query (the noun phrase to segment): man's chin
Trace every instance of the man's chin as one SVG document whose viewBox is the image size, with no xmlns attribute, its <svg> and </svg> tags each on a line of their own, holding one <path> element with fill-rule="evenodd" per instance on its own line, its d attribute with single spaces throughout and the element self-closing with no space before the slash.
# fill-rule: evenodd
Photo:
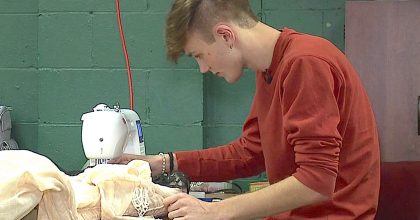
<svg viewBox="0 0 420 220">
<path fill-rule="evenodd" d="M 232 84 L 236 83 L 239 79 L 239 78 L 232 79 L 230 78 L 224 78 L 227 83 Z"/>
<path fill-rule="evenodd" d="M 225 74 L 221 75 L 225 80 L 227 83 L 232 84 L 236 83 L 241 78 L 243 74 L 243 71 L 240 72 L 236 74 Z"/>
</svg>

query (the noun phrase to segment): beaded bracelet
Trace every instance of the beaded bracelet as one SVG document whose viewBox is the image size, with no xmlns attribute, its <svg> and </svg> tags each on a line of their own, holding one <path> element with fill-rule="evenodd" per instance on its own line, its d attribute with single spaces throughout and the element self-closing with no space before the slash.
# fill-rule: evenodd
<svg viewBox="0 0 420 220">
<path fill-rule="evenodd" d="M 167 172 L 165 172 L 166 168 L 166 159 L 163 153 L 161 151 L 159 154 L 162 158 L 162 170 L 161 174 L 163 175 Z"/>
</svg>

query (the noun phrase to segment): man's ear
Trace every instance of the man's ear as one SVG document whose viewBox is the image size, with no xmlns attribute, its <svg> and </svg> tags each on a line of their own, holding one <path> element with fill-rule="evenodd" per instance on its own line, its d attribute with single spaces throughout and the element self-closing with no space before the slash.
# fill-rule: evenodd
<svg viewBox="0 0 420 220">
<path fill-rule="evenodd" d="M 213 33 L 215 37 L 215 38 L 219 38 L 223 40 L 226 44 L 228 47 L 232 48 L 235 42 L 236 38 L 235 33 L 232 28 L 228 25 L 224 24 L 217 24 L 214 26 Z"/>
</svg>

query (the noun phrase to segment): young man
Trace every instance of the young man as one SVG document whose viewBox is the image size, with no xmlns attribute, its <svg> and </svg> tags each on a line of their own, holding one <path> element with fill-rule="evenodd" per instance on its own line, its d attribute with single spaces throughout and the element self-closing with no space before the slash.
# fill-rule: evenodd
<svg viewBox="0 0 420 220">
<path fill-rule="evenodd" d="M 211 72 L 232 84 L 242 76 L 244 67 L 256 70 L 256 92 L 250 113 L 244 125 L 241 137 L 229 144 L 204 150 L 175 152 L 170 158 L 168 154 L 142 157 L 126 155 L 113 162 L 124 163 L 134 159 L 143 159 L 149 161 L 154 175 L 170 170 L 171 158 L 175 169 L 184 172 L 194 181 L 221 181 L 255 175 L 265 170 L 271 185 L 259 191 L 238 196 L 215 203 L 204 203 L 184 193 L 165 199 L 169 219 L 251 219 L 272 216 L 268 219 L 374 219 L 377 207 L 379 188 L 379 147 L 376 125 L 369 101 L 356 72 L 342 53 L 328 41 L 321 38 L 300 33 L 290 29 L 276 30 L 263 23 L 259 22 L 251 10 L 247 0 L 175 0 L 167 19 L 166 30 L 166 40 L 169 58 L 174 61 L 183 53 L 195 57 L 202 73 Z"/>
</svg>

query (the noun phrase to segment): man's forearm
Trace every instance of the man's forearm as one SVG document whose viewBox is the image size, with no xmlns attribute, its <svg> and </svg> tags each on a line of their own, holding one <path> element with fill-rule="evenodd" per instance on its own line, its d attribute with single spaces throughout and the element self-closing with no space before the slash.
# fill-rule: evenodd
<svg viewBox="0 0 420 220">
<path fill-rule="evenodd" d="M 252 219 L 264 217 L 277 214 L 283 212 L 307 205 L 318 203 L 327 200 L 327 197 L 309 188 L 296 179 L 295 177 L 291 176 L 277 183 L 255 192 L 237 196 L 213 204 L 213 208 L 224 213 L 230 213 L 228 219 Z"/>
</svg>

